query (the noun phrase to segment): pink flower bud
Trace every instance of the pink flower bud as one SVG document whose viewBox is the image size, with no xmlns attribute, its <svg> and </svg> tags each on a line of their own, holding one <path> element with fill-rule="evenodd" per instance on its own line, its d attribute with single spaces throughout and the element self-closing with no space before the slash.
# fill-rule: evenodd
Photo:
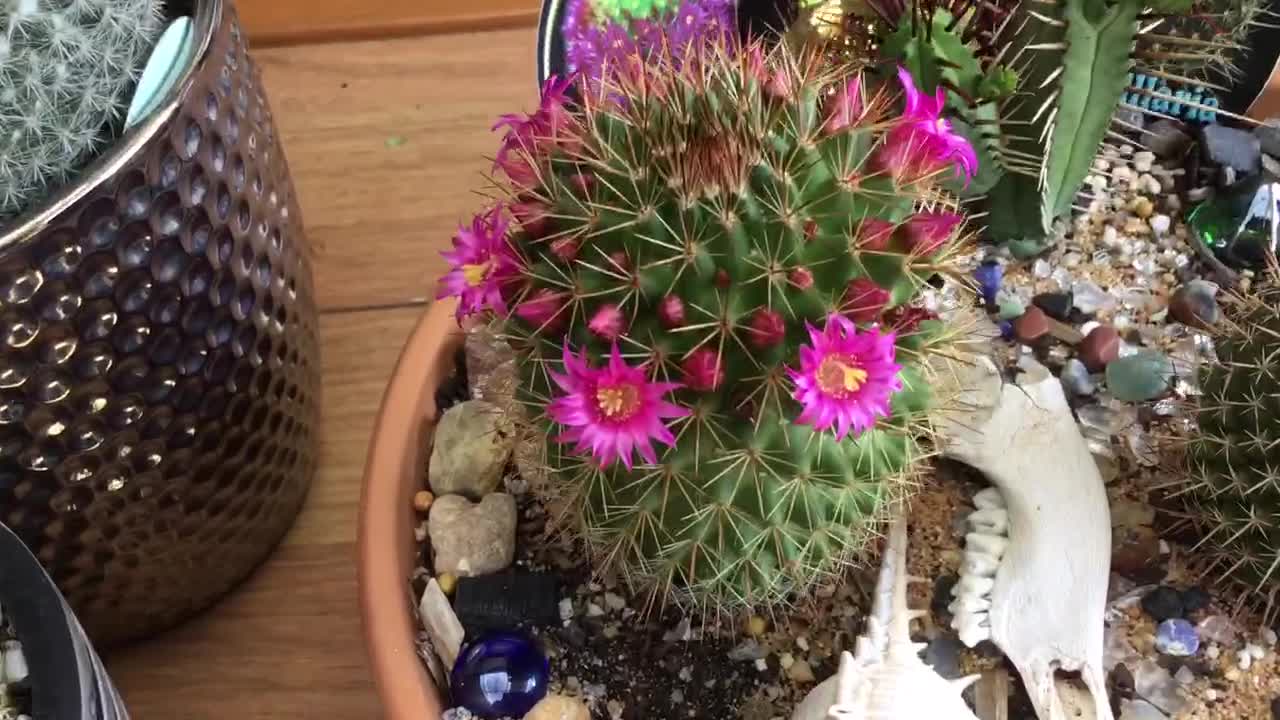
<svg viewBox="0 0 1280 720">
<path fill-rule="evenodd" d="M 949 212 L 921 212 L 911 217 L 906 223 L 906 237 L 909 250 L 913 255 L 926 256 L 933 254 L 948 242 L 963 219 L 960 215 Z"/>
<path fill-rule="evenodd" d="M 843 131 L 852 126 L 861 119 L 864 110 L 861 98 L 861 77 L 856 75 L 846 81 L 829 100 L 827 104 L 827 117 L 822 130 L 829 135 Z"/>
<path fill-rule="evenodd" d="M 585 195 L 589 194 L 595 182 L 595 177 L 585 174 L 576 174 L 570 177 L 571 182 L 575 188 Z"/>
<path fill-rule="evenodd" d="M 559 259 L 567 263 L 573 261 L 577 256 L 579 249 L 579 244 L 577 238 L 569 237 L 562 237 L 550 242 L 549 246 L 552 254 Z"/>
<path fill-rule="evenodd" d="M 719 353 L 709 348 L 699 348 L 689 355 L 680 365 L 685 376 L 686 385 L 691 389 L 699 391 L 712 391 L 719 387 L 724 381 L 724 373 Z"/>
<path fill-rule="evenodd" d="M 522 228 L 531 238 L 537 239 L 546 235 L 550 225 L 547 206 L 539 200 L 528 198 L 510 205 L 511 213 Z"/>
<path fill-rule="evenodd" d="M 859 250 L 874 251 L 882 251 L 887 248 L 897 227 L 893 223 L 877 218 L 867 218 L 860 223 L 857 229 L 855 245 Z"/>
<path fill-rule="evenodd" d="M 658 307 L 658 316 L 660 321 L 663 326 L 669 329 L 682 326 L 685 322 L 685 310 L 683 301 L 678 297 L 674 295 L 666 295 L 660 301 Z"/>
<path fill-rule="evenodd" d="M 716 287 L 723 290 L 729 288 L 731 284 L 731 278 L 726 270 L 722 269 L 717 269 L 714 279 L 714 283 Z"/>
<path fill-rule="evenodd" d="M 767 349 L 775 346 L 782 342 L 786 334 L 786 326 L 784 318 L 778 311 L 767 308 L 760 308 L 751 317 L 748 328 L 748 342 L 757 349 Z"/>
<path fill-rule="evenodd" d="M 845 315 L 856 322 L 869 322 L 878 318 L 884 307 L 890 301 L 890 293 L 868 277 L 859 277 L 850 282 L 846 290 L 840 310 Z"/>
<path fill-rule="evenodd" d="M 567 316 L 566 305 L 567 293 L 542 288 L 535 291 L 516 307 L 514 313 L 518 318 L 535 327 L 548 331 L 555 331 L 563 328 Z"/>
<path fill-rule="evenodd" d="M 794 93 L 793 80 L 786 68 L 778 68 L 772 72 L 765 86 L 765 90 L 768 95 L 779 100 L 792 100 Z"/>
<path fill-rule="evenodd" d="M 621 310 L 614 304 L 601 305 L 588 322 L 588 328 L 593 334 L 610 341 L 617 339 L 626 330 L 626 320 Z"/>
<path fill-rule="evenodd" d="M 797 288 L 801 290 L 806 290 L 813 286 L 814 280 L 812 272 L 806 267 L 800 266 L 791 270 L 788 276 L 790 283 Z"/>
<path fill-rule="evenodd" d="M 609 255 L 610 263 L 612 269 L 625 273 L 630 271 L 631 267 L 629 258 L 624 251 L 615 251 Z"/>
</svg>

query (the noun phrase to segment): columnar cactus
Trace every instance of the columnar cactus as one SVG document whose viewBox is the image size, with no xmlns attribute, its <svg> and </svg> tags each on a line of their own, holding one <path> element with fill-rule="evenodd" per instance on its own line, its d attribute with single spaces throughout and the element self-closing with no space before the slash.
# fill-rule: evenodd
<svg viewBox="0 0 1280 720">
<path fill-rule="evenodd" d="M 937 179 L 975 174 L 973 150 L 938 117 L 943 97 L 921 95 L 904 70 L 905 113 L 893 114 L 897 83 L 872 90 L 853 68 L 830 67 L 815 55 L 714 42 L 678 61 L 666 52 L 623 65 L 574 108 L 565 103 L 566 81 L 549 80 L 536 114 L 505 119 L 507 134 L 495 163 L 512 197 L 484 212 L 458 235 L 440 295 L 459 297 L 461 315 L 490 309 L 502 318 L 523 366 L 522 399 L 545 432 L 552 475 L 568 499 L 573 525 L 599 560 L 654 591 L 715 608 L 772 603 L 843 567 L 875 532 L 883 507 L 905 490 L 922 454 L 916 440 L 928 430 L 929 388 L 922 361 L 948 334 L 927 310 L 910 304 L 930 278 L 947 271 L 963 220 L 935 189 Z"/>
<path fill-rule="evenodd" d="M 0 220 L 13 215 L 57 189 L 90 161 L 109 136 L 108 130 L 124 117 L 133 86 L 158 35 L 161 17 L 159 0 L 6 0 L 0 13 Z"/>
<path fill-rule="evenodd" d="M 1209 366 L 1199 379 L 1203 395 L 1196 416 L 1198 431 L 1192 434 L 1188 451 L 1190 483 L 1183 494 L 1203 538 L 1196 555 L 1207 557 L 1228 580 L 1260 595 L 1273 610 L 1280 610 L 1275 601 L 1280 585 L 1280 520 L 1275 509 L 1280 506 L 1280 364 L 1280 314 L 1275 303 L 1280 297 L 1273 291 L 1256 297 L 1237 299 L 1240 316 L 1216 343 L 1217 362 Z"/>
</svg>

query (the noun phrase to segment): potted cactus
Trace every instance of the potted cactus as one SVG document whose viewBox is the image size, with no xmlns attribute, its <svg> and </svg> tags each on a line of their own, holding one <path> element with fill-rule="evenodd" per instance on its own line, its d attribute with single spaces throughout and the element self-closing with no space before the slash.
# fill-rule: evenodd
<svg viewBox="0 0 1280 720">
<path fill-rule="evenodd" d="M 463 325 L 495 317 L 519 365 L 518 412 L 549 480 L 540 490 L 561 499 L 567 531 L 579 538 L 601 572 L 615 572 L 656 602 L 715 612 L 772 606 L 807 593 L 819 580 L 843 572 L 877 535 L 887 509 L 923 467 L 932 406 L 928 357 L 947 346 L 952 334 L 920 300 L 932 281 L 949 274 L 964 222 L 938 182 L 975 172 L 974 150 L 941 119 L 942 94 L 920 94 L 905 69 L 887 82 L 865 81 L 858 67 L 832 66 L 815 53 L 747 44 L 713 33 L 702 41 L 612 56 L 602 72 L 578 79 L 576 103 L 568 98 L 572 80 L 548 78 L 535 114 L 507 116 L 495 167 L 504 196 L 462 227 L 446 257 L 453 269 L 441 280 L 437 301 L 409 341 L 386 394 L 366 469 L 361 528 L 361 593 L 368 643 L 383 701 L 391 717 L 420 717 L 439 712 L 444 694 L 413 653 L 415 631 L 407 586 L 414 558 L 410 501 L 423 486 L 440 384 L 449 373 Z"/>
<path fill-rule="evenodd" d="M 250 572 L 282 537 L 301 505 L 315 464 L 318 416 L 318 357 L 309 254 L 287 166 L 263 91 L 230 0 L 79 0 L 6 2 L 0 18 L 4 71 L 0 73 L 0 318 L 0 430 L 7 458 L 0 468 L 0 516 L 42 561 L 99 646 L 144 636 L 180 621 L 214 601 Z M 151 82 L 144 71 L 157 40 L 163 20 L 190 22 L 190 48 L 171 57 L 171 84 Z M 129 119 L 131 101 L 145 111 Z M 158 93 L 139 101 L 140 87 Z"/>
</svg>

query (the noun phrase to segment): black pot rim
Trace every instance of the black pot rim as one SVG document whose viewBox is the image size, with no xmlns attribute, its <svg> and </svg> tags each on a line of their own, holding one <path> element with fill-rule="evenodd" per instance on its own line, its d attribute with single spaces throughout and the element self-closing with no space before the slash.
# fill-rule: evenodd
<svg viewBox="0 0 1280 720">
<path fill-rule="evenodd" d="M 542 0 L 538 29 L 538 39 L 536 52 L 537 80 L 539 88 L 552 75 L 563 76 L 565 72 L 565 50 L 562 29 L 564 6 L 567 0 Z"/>
<path fill-rule="evenodd" d="M 193 0 L 196 7 L 194 23 L 199 42 L 196 52 L 181 80 L 170 89 L 163 103 L 144 121 L 129 130 L 70 182 L 52 195 L 20 215 L 9 226 L 0 226 L 0 254 L 37 235 L 67 209 L 117 173 L 134 158 L 139 151 L 168 126 L 170 120 L 178 111 L 182 99 L 190 90 L 198 69 L 207 57 L 224 12 L 224 0 Z"/>
<path fill-rule="evenodd" d="M 16 534 L 0 522 L 0 606 L 13 625 L 29 666 L 32 688 L 33 714 L 35 718 L 54 720 L 76 720 L 86 716 L 85 701 L 97 694 L 81 685 L 81 680 L 91 676 L 86 671 L 89 660 L 77 650 L 82 646 L 76 639 L 79 628 L 73 625 L 74 617 L 54 584 L 37 559 Z"/>
</svg>

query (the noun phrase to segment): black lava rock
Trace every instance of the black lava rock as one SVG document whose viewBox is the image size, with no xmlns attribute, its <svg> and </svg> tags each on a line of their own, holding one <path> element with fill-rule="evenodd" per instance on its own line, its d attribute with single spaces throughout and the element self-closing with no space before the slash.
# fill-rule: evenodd
<svg viewBox="0 0 1280 720">
<path fill-rule="evenodd" d="M 1130 699 L 1134 697 L 1135 691 L 1135 680 L 1131 672 L 1124 663 L 1118 663 L 1109 675 L 1109 681 L 1111 694 L 1119 699 Z"/>
<path fill-rule="evenodd" d="M 1203 126 L 1201 133 L 1201 142 L 1206 158 L 1211 162 L 1220 166 L 1229 167 L 1240 173 L 1252 174 L 1258 171 L 1261 157 L 1261 144 L 1258 137 L 1247 131 L 1214 123 Z"/>
<path fill-rule="evenodd" d="M 1144 611 L 1158 623 L 1170 619 L 1183 617 L 1185 611 L 1182 599 L 1182 594 L 1176 589 L 1166 586 L 1159 586 L 1144 597 L 1141 603 Z"/>
<path fill-rule="evenodd" d="M 1206 608 L 1209 604 L 1211 600 L 1210 594 L 1200 587 L 1191 587 L 1181 593 L 1181 599 L 1184 612 L 1190 614 Z"/>
<path fill-rule="evenodd" d="M 1064 322 L 1068 321 L 1073 305 L 1073 294 L 1069 292 L 1055 292 L 1053 293 L 1041 293 L 1032 298 L 1032 303 L 1050 317 L 1056 320 Z"/>
<path fill-rule="evenodd" d="M 944 575 L 937 578 L 934 583 L 933 594 L 931 602 L 931 610 L 936 616 L 945 617 L 950 616 L 949 606 L 953 600 L 951 591 L 958 581 L 958 577 L 954 575 Z"/>
<path fill-rule="evenodd" d="M 454 608 L 469 637 L 492 629 L 510 629 L 521 625 L 544 626 L 559 623 L 559 583 L 554 575 L 516 570 L 477 577 L 465 577 L 458 580 Z"/>
</svg>

